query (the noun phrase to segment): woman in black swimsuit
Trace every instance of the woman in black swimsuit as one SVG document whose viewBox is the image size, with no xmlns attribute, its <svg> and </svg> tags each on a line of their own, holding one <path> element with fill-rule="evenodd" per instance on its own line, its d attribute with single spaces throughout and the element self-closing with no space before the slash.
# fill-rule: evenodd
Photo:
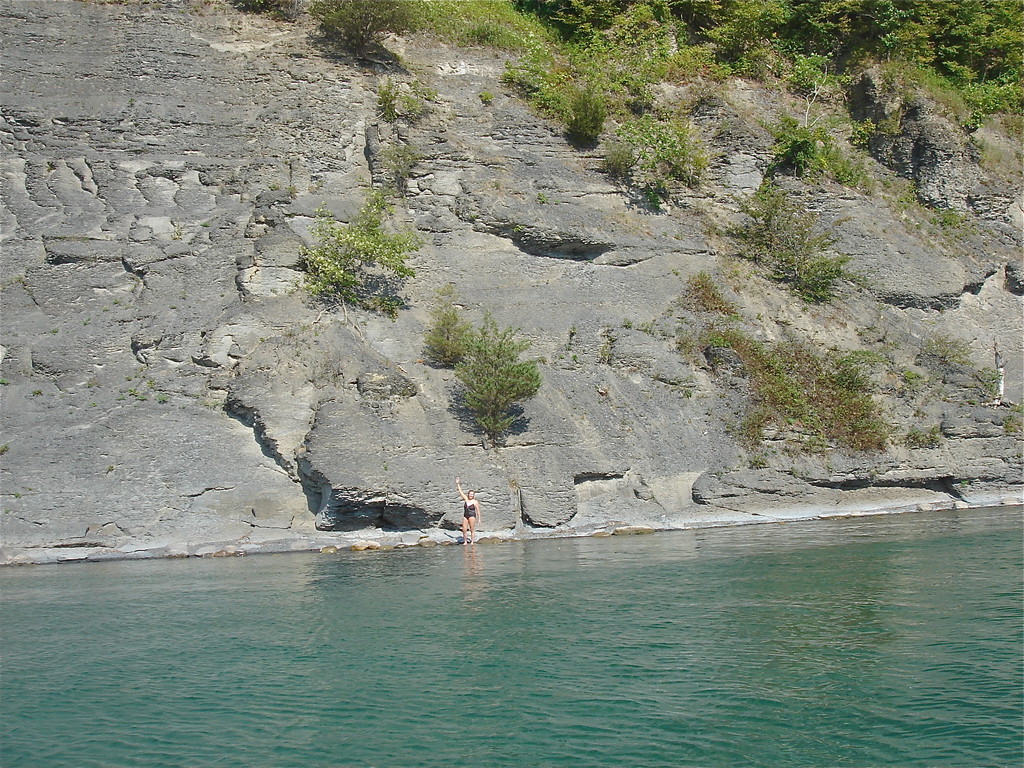
<svg viewBox="0 0 1024 768">
<path fill-rule="evenodd" d="M 462 529 L 463 544 L 475 543 L 475 529 L 477 524 L 481 519 L 481 508 L 480 503 L 475 497 L 475 491 L 464 492 L 461 487 L 460 478 L 456 478 L 456 483 L 458 491 L 464 503 L 464 510 L 461 529 Z M 469 535 L 467 538 L 467 529 Z"/>
</svg>

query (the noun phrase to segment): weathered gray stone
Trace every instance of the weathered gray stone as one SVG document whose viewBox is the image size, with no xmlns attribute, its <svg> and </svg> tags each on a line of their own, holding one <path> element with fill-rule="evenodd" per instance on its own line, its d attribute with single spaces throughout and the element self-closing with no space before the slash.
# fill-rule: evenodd
<svg viewBox="0 0 1024 768">
<path fill-rule="evenodd" d="M 919 199 L 926 204 L 946 208 L 966 210 L 969 197 L 980 180 L 979 153 L 960 127 L 938 113 L 937 106 L 920 92 L 908 96 L 887 86 L 879 69 L 866 70 L 853 88 L 852 109 L 855 117 L 862 120 L 871 120 L 877 125 L 898 124 L 898 131 L 888 128 L 875 132 L 870 139 L 870 148 L 874 156 L 901 175 L 913 180 Z"/>
</svg>

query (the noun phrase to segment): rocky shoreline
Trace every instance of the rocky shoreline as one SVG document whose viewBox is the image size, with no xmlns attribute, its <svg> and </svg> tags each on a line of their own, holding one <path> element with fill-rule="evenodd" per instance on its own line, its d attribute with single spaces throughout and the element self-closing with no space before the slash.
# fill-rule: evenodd
<svg viewBox="0 0 1024 768">
<path fill-rule="evenodd" d="M 234 557 L 295 552 L 316 552 L 327 555 L 343 552 L 386 551 L 418 547 L 462 545 L 460 531 L 435 527 L 429 529 L 394 531 L 372 528 L 346 532 L 328 531 L 293 531 L 287 536 L 265 533 L 227 541 L 191 541 L 184 539 L 130 543 L 115 547 L 81 545 L 53 547 L 0 547 L 0 566 L 38 565 L 133 560 Z M 883 506 L 831 506 L 813 505 L 748 512 L 731 511 L 720 508 L 700 516 L 690 513 L 667 519 L 644 521 L 613 520 L 581 526 L 565 526 L 551 529 L 485 530 L 478 532 L 478 546 L 540 539 L 642 535 L 660 532 L 860 517 L 923 513 L 947 510 L 975 510 L 1001 507 L 1009 513 L 1024 513 L 1022 495 L 1013 488 L 1003 493 L 989 493 L 969 499 L 952 499 L 924 502 L 890 503 Z"/>
</svg>

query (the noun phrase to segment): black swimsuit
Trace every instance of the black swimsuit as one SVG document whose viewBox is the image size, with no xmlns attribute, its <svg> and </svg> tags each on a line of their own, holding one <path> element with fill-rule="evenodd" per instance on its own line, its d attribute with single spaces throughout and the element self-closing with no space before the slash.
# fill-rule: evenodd
<svg viewBox="0 0 1024 768">
<path fill-rule="evenodd" d="M 476 503 L 464 502 L 464 517 L 469 518 L 475 518 L 477 513 L 476 512 Z"/>
</svg>

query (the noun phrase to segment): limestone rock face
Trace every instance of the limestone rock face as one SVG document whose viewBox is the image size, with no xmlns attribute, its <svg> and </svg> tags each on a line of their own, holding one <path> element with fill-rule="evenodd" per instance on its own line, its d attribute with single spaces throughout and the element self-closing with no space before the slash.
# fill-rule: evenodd
<svg viewBox="0 0 1024 768">
<path fill-rule="evenodd" d="M 856 119 L 870 122 L 876 127 L 869 139 L 870 153 L 880 162 L 902 176 L 914 182 L 916 195 L 922 203 L 940 209 L 971 211 L 985 218 L 1020 227 L 1019 161 L 1013 161 L 1017 172 L 1004 177 L 984 170 L 980 166 L 981 152 L 965 130 L 946 114 L 942 107 L 920 89 L 909 97 L 886 82 L 886 78 L 877 67 L 865 71 L 854 85 L 851 94 L 851 112 Z"/>
<path fill-rule="evenodd" d="M 880 119 L 902 109 L 899 134 L 872 146 L 881 163 L 916 180 L 926 202 L 977 217 L 976 227 L 956 238 L 940 237 L 877 197 L 827 183 L 783 182 L 829 225 L 862 281 L 825 308 L 809 308 L 737 260 L 723 232 L 738 219 L 734 197 L 756 190 L 772 157 L 763 115 L 785 109 L 784 98 L 739 82 L 710 97 L 666 87 L 657 97 L 666 104 L 694 103 L 692 118 L 711 159 L 706 183 L 656 213 L 601 173 L 599 153 L 576 150 L 501 84 L 506 55 L 441 47 L 425 39 L 391 40 L 410 68 L 347 62 L 319 51 L 306 21 L 287 24 L 179 1 L 129 5 L 0 0 L 0 148 L 2 480 L 2 562 L 40 547 L 181 554 L 240 552 L 259 537 L 302 542 L 317 529 L 458 529 L 462 512 L 453 477 L 482 500 L 484 530 L 509 532 L 677 526 L 818 503 L 867 505 L 952 498 L 969 486 L 975 498 L 1020 481 L 1019 439 L 1009 407 L 995 405 L 977 373 L 992 366 L 993 342 L 1003 353 L 1007 399 L 1019 402 L 1022 378 L 1020 243 L 1006 209 L 1021 190 L 988 183 L 964 137 L 922 105 L 891 105 L 866 82 L 861 108 Z M 891 449 L 875 456 L 791 456 L 786 435 L 769 436 L 755 456 L 734 437 L 749 397 L 741 363 L 728 348 L 686 349 L 701 319 L 685 299 L 687 279 L 705 270 L 730 289 L 740 317 L 765 342 L 798 337 L 822 348 L 886 350 L 894 367 L 878 375 L 883 409 L 894 433 Z M 351 222 L 372 182 L 394 182 L 390 150 L 405 146 L 420 158 L 404 179 L 394 221 L 423 237 L 397 319 L 318 303 L 302 292 L 302 255 L 319 209 Z M 485 445 L 461 405 L 455 375 L 423 361 L 423 335 L 438 287 L 454 282 L 468 320 L 517 327 L 540 363 L 544 383 L 501 448 Z M 386 78 L 409 82 L 412 73 L 436 93 L 418 120 L 388 124 L 377 114 L 377 91 Z M 970 355 L 964 381 L 925 371 L 916 353 L 935 337 L 962 343 Z M 911 428 L 937 431 L 939 448 L 912 448 L 901 441 Z"/>
</svg>

